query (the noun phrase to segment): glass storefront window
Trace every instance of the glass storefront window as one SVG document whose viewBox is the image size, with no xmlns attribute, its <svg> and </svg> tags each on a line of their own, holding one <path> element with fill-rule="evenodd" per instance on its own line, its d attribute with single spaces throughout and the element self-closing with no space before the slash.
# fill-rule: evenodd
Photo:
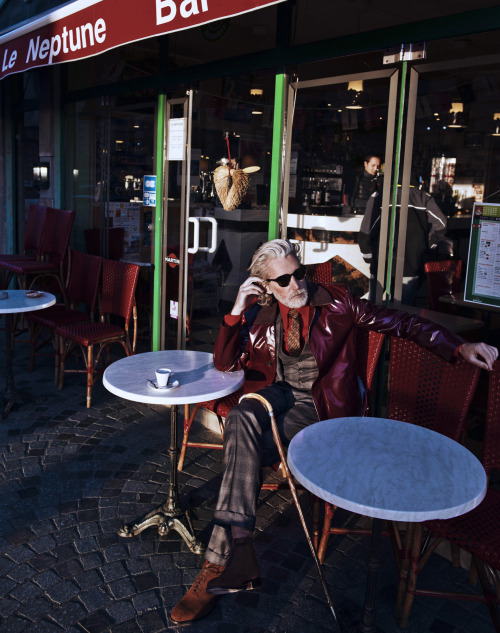
<svg viewBox="0 0 500 633">
<path fill-rule="evenodd" d="M 423 262 L 447 259 L 451 256 L 462 260 L 464 272 L 467 263 L 473 206 L 475 202 L 500 203 L 500 161 L 498 157 L 500 146 L 500 100 L 497 86 L 500 80 L 500 56 L 484 58 L 463 59 L 451 64 L 425 64 L 417 66 L 418 78 L 413 152 L 411 166 L 411 185 L 424 191 L 432 197 L 446 218 L 447 226 L 446 236 L 448 241 L 440 240 L 436 245 L 431 235 L 422 255 L 418 272 L 423 282 Z M 415 251 L 415 235 L 408 210 L 405 263 Z M 419 292 L 422 297 L 427 290 L 424 284 Z"/>
</svg>

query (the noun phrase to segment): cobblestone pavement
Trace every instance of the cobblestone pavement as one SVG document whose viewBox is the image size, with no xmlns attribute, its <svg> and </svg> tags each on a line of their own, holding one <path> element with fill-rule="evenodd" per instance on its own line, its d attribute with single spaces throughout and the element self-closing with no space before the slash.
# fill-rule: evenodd
<svg viewBox="0 0 500 633">
<path fill-rule="evenodd" d="M 61 393 L 52 384 L 51 359 L 39 359 L 32 375 L 27 374 L 27 346 L 16 343 L 14 368 L 17 386 L 37 399 L 15 410 L 0 425 L 0 633 L 123 633 L 180 631 L 167 616 L 196 575 L 202 558 L 191 554 L 175 532 L 162 539 L 151 529 L 130 540 L 116 535 L 121 523 L 133 520 L 164 501 L 169 482 L 169 425 L 164 411 L 116 398 L 99 384 L 94 388 L 92 409 L 85 409 L 83 377 L 69 376 Z M 181 630 L 204 633 L 320 633 L 332 630 L 330 613 L 288 491 L 263 493 L 260 500 L 256 546 L 262 569 L 263 587 L 261 591 L 222 597 L 210 617 Z M 337 537 L 330 542 L 324 569 L 334 601 L 342 611 L 359 614 L 365 590 L 368 537 Z M 485 633 L 493 630 L 485 605 L 417 597 L 407 633 Z M 180 494 L 196 511 L 195 526 L 201 539 L 206 541 L 218 487 L 221 452 L 191 449 L 179 478 Z M 397 577 L 390 544 L 385 540 L 377 596 L 377 627 L 385 633 L 400 633 L 393 614 Z M 422 575 L 430 583 L 441 574 L 447 586 L 468 591 L 467 573 L 435 555 Z M 202 428 L 197 435 L 213 438 L 210 432 Z M 350 520 L 345 513 L 338 520 Z"/>
</svg>

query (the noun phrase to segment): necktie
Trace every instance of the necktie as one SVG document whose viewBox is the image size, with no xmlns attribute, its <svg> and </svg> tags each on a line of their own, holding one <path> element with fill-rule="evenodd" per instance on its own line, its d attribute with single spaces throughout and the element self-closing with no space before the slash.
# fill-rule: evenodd
<svg viewBox="0 0 500 633">
<path fill-rule="evenodd" d="M 298 311 L 295 309 L 290 309 L 288 313 L 291 320 L 290 326 L 287 332 L 287 350 L 290 355 L 295 356 L 299 356 L 301 352 L 301 342 L 300 338 L 301 332 L 300 320 Z"/>
</svg>

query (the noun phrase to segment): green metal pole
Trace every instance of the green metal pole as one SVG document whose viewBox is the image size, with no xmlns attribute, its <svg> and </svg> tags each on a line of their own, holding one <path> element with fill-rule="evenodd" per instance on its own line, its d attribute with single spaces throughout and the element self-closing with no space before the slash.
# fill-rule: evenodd
<svg viewBox="0 0 500 633">
<path fill-rule="evenodd" d="M 281 184 L 282 180 L 282 148 L 284 107 L 285 91 L 285 74 L 277 74 L 275 80 L 275 93 L 273 127 L 272 155 L 271 168 L 270 201 L 268 238 L 269 240 L 277 238 L 279 233 L 280 197 Z"/>
<path fill-rule="evenodd" d="M 154 226 L 154 265 L 153 288 L 152 342 L 152 351 L 159 351 L 160 347 L 161 317 L 163 254 L 163 189 L 164 155 L 163 147 L 164 141 L 165 113 L 166 94 L 159 94 L 158 99 L 157 126 L 156 163 L 156 202 Z"/>
<path fill-rule="evenodd" d="M 386 296 L 386 304 L 389 304 L 392 272 L 392 266 L 394 243 L 395 226 L 396 220 L 397 191 L 399 176 L 400 156 L 401 150 L 402 136 L 403 116 L 405 100 L 405 94 L 407 67 L 407 62 L 403 60 L 402 65 L 400 91 L 400 97 L 396 141 L 396 150 L 394 164 L 392 202 L 389 239 L 387 255 Z"/>
</svg>

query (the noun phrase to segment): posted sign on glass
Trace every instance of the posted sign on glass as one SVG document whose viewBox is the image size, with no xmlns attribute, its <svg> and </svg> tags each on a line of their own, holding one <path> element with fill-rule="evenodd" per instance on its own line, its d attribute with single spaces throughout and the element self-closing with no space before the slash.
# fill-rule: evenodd
<svg viewBox="0 0 500 633">
<path fill-rule="evenodd" d="M 477 303 L 500 307 L 500 204 L 474 203 L 469 249 L 467 272 L 465 284 L 465 300 Z"/>
</svg>

